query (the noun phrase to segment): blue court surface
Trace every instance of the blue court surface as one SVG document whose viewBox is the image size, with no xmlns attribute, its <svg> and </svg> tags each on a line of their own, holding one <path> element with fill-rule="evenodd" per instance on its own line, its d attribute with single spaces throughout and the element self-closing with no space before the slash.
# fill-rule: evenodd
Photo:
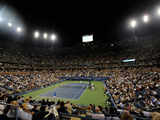
<svg viewBox="0 0 160 120">
<path fill-rule="evenodd" d="M 58 87 L 54 89 L 52 90 L 54 91 L 50 91 L 46 93 L 40 95 L 40 96 L 45 97 L 56 97 L 60 98 L 73 99 L 79 99 L 82 94 L 86 88 L 87 88 L 88 84 L 82 83 L 69 83 L 71 84 L 66 84 Z"/>
</svg>

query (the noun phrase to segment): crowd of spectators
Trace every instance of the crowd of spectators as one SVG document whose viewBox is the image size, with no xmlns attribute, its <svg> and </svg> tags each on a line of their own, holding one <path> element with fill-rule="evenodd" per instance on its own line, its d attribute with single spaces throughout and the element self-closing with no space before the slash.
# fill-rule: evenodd
<svg viewBox="0 0 160 120">
<path fill-rule="evenodd" d="M 6 100 L 5 105 L 3 101 L 0 105 L 0 119 L 5 120 L 16 120 L 14 119 L 21 120 L 90 120 L 94 119 L 101 120 L 111 120 L 109 119 L 116 120 L 133 120 L 136 118 L 139 120 L 141 120 L 145 118 L 148 118 L 154 120 L 159 120 L 160 114 L 160 113 L 156 112 L 153 112 L 139 111 L 139 114 L 143 114 L 143 117 L 138 117 L 130 113 L 132 113 L 133 112 L 126 110 L 122 110 L 124 111 L 118 112 L 115 108 L 109 107 L 96 106 L 92 104 L 91 104 L 87 106 L 82 106 L 75 104 L 70 103 L 70 101 L 65 102 L 60 100 L 56 101 L 43 100 L 37 101 L 33 100 L 32 97 L 29 97 L 25 98 L 22 96 L 17 96 L 11 97 L 11 96 Z"/>
<path fill-rule="evenodd" d="M 0 49 L 0 69 L 1 67 L 0 76 L 0 100 L 5 101 L 5 104 L 12 104 L 10 105 L 1 105 L 0 107 L 3 108 L 2 112 L 2 116 L 6 119 L 15 118 L 15 110 L 18 106 L 18 117 L 22 119 L 22 120 L 26 120 L 25 117 L 29 118 L 29 120 L 37 118 L 40 120 L 45 118 L 46 120 L 52 118 L 57 119 L 61 118 L 60 112 L 61 113 L 73 114 L 81 116 L 91 116 L 95 118 L 98 116 L 104 118 L 104 116 L 109 114 L 114 113 L 114 109 L 103 108 L 100 106 L 91 105 L 83 107 L 70 103 L 69 101 L 65 103 L 64 101 L 35 101 L 31 98 L 24 98 L 19 96 L 15 98 L 11 98 L 11 95 L 35 89 L 40 88 L 46 87 L 53 84 L 58 81 L 62 77 L 109 77 L 109 79 L 105 81 L 107 87 L 106 89 L 108 94 L 111 94 L 116 105 L 120 109 L 124 110 L 129 111 L 128 113 L 120 117 L 124 118 L 128 115 L 129 116 L 129 112 L 146 116 L 152 117 L 152 111 L 160 111 L 160 71 L 158 67 L 159 63 L 160 53 L 158 49 L 140 49 L 132 50 L 130 49 L 116 54 L 110 51 L 102 53 L 89 54 L 84 52 L 82 55 L 78 54 L 70 55 L 52 55 L 51 53 L 41 54 L 30 53 L 19 50 L 8 50 Z M 136 59 L 136 62 L 128 63 L 123 63 L 122 60 L 131 58 Z M 35 69 L 43 65 L 48 67 L 48 70 L 43 70 L 39 71 Z M 33 69 L 22 70 L 18 69 L 28 68 L 29 65 Z M 6 70 L 6 68 L 11 68 L 11 65 L 15 70 Z M 12 106 L 15 105 L 16 107 Z"/>
<path fill-rule="evenodd" d="M 83 51 L 79 53 L 78 50 L 75 50 L 75 54 L 70 54 L 71 50 L 63 50 L 69 54 L 62 53 L 64 52 L 58 54 L 52 52 L 48 52 L 43 49 L 38 50 L 42 52 L 28 51 L 26 51 L 22 49 L 15 49 L 17 48 L 12 49 L 8 49 L 0 48 L 0 66 L 4 63 L 19 63 L 16 65 L 26 65 L 39 66 L 43 66 L 48 65 L 51 67 L 79 67 L 79 68 L 84 66 L 89 67 L 116 67 L 120 66 L 127 65 L 127 63 L 123 64 L 122 60 L 127 59 L 136 59 L 136 61 L 133 65 L 155 65 L 159 64 L 160 50 L 156 48 L 155 50 L 151 47 L 147 48 L 145 48 L 129 49 L 123 50 L 118 52 L 110 51 L 104 49 L 103 51 L 98 51 L 98 50 L 93 52 Z M 8 67 L 7 65 L 3 67 Z"/>
<path fill-rule="evenodd" d="M 19 71 L 13 72 L 7 72 L 1 71 L 0 74 L 0 89 L 1 89 L 0 93 L 0 97 L 12 94 L 24 92 L 34 89 L 38 88 L 42 88 L 53 84 L 54 83 L 59 80 L 59 79 L 55 77 L 55 75 L 50 72 L 46 71 L 42 71 L 40 72 L 36 71 L 24 72 Z"/>
<path fill-rule="evenodd" d="M 110 80 L 107 80 L 106 83 L 110 92 L 112 95 L 114 99 L 116 104 L 117 104 L 118 108 L 122 109 L 126 109 L 134 112 L 138 109 L 139 109 L 147 111 L 159 110 L 160 108 L 160 74 L 159 72 L 155 72 L 153 69 L 149 71 L 144 68 L 130 68 L 126 69 L 118 69 L 111 74 L 114 76 L 110 77 Z"/>
<path fill-rule="evenodd" d="M 95 70 L 86 70 L 88 69 L 81 71 L 83 70 L 72 70 L 68 69 L 70 70 L 55 70 L 51 71 L 47 70 L 39 71 L 32 70 L 28 71 L 21 71 L 17 70 L 13 72 L 12 71 L 8 72 L 3 70 L 3 71 L 0 72 L 0 98 L 2 97 L 8 96 L 12 94 L 15 94 L 24 92 L 35 89 L 42 88 L 49 86 L 60 80 L 61 77 L 84 77 L 82 76 L 89 77 L 105 77 L 107 73 L 107 70 L 96 70 L 96 73 Z"/>
<path fill-rule="evenodd" d="M 13 97 L 8 97 L 8 99 L 6 101 L 7 104 L 1 104 L 0 107 L 0 118 L 6 120 L 14 120 L 16 117 L 20 119 L 17 120 L 64 120 L 79 120 L 88 118 L 89 119 L 100 119 L 104 120 L 105 119 L 105 115 L 111 116 L 111 114 L 116 116 L 114 117 L 118 119 L 119 119 L 115 109 L 113 108 L 107 108 L 109 107 L 104 108 L 101 106 L 96 106 L 92 104 L 91 104 L 87 106 L 82 106 L 75 104 L 70 103 L 70 101 L 65 102 L 63 101 L 58 100 L 53 101 L 45 100 L 36 101 L 31 98 L 33 97 L 29 97 L 25 98 L 22 96 L 17 96 Z M 65 117 L 65 115 L 72 115 L 69 117 Z"/>
<path fill-rule="evenodd" d="M 1 71 L 0 76 L 0 86 L 1 90 L 0 95 L 0 100 L 6 101 L 7 100 L 8 101 L 9 96 L 15 93 L 19 93 L 25 91 L 31 90 L 35 88 L 39 88 L 46 87 L 54 83 L 59 80 L 60 77 L 83 77 L 81 76 L 90 77 L 108 77 L 109 75 L 109 79 L 105 81 L 107 86 L 107 90 L 112 96 L 116 105 L 117 105 L 118 109 L 126 110 L 132 112 L 130 113 L 139 114 L 143 114 L 143 111 L 148 111 L 150 115 L 151 116 L 150 112 L 155 111 L 159 111 L 160 107 L 160 70 L 157 68 L 136 68 L 132 67 L 134 68 L 127 68 L 129 69 L 124 68 L 118 69 L 120 68 L 108 70 L 104 69 L 101 70 L 97 69 L 89 69 L 81 70 L 74 69 L 76 70 L 70 69 L 63 70 L 45 71 L 33 71 L 35 72 L 29 71 L 31 72 L 27 71 L 19 72 L 21 71 L 13 72 L 7 72 Z M 30 102 L 35 104 L 39 104 L 43 105 L 47 105 L 48 107 L 52 106 L 47 104 L 52 104 L 53 100 L 52 102 L 46 101 L 47 102 L 42 101 L 38 101 L 38 102 L 31 99 L 30 98 Z M 89 105 L 92 107 L 96 109 L 101 109 L 102 114 L 103 118 L 106 114 L 107 116 L 108 109 L 106 108 L 102 108 L 99 106 Z M 24 98 L 19 97 L 14 100 L 19 101 L 18 99 L 22 99 L 24 101 L 21 103 L 26 102 Z M 83 107 L 82 111 L 84 111 L 88 110 L 87 106 Z M 75 110 L 73 106 L 77 106 L 72 104 L 71 106 L 73 107 L 72 111 L 74 114 L 74 110 Z M 54 101 L 53 105 L 59 104 Z M 7 103 L 11 104 L 10 99 Z M 66 104 L 62 101 L 61 101 L 64 106 Z M 77 110 L 81 109 L 80 105 Z M 94 110 L 90 113 L 97 111 L 96 110 L 91 109 Z M 23 105 L 18 109 L 22 109 Z M 75 115 L 79 115 L 80 113 L 79 112 Z M 93 115 L 95 117 L 96 117 L 95 112 Z M 29 111 L 32 113 L 32 110 Z M 20 104 L 18 103 L 18 105 L 22 105 Z M 41 109 L 39 109 L 40 113 Z M 100 117 L 102 116 L 96 115 Z M 43 102 L 43 104 L 40 103 Z M 89 115 L 88 112 L 87 115 Z M 86 108 L 85 110 L 83 109 Z"/>
</svg>

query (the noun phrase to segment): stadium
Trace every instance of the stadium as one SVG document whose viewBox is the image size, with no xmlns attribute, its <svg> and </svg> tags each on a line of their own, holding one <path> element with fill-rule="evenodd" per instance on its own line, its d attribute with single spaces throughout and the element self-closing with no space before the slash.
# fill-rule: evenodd
<svg viewBox="0 0 160 120">
<path fill-rule="evenodd" d="M 112 2 L 108 4 L 120 10 L 113 11 L 108 7 L 103 9 L 103 3 L 98 7 L 98 2 L 94 5 L 81 3 L 77 6 L 73 6 L 69 3 L 61 3 L 55 2 L 53 8 L 53 3 L 43 1 L 38 3 L 33 1 L 33 3 L 12 1 L 3 0 L 0 4 L 0 120 L 160 120 L 160 40 L 159 42 L 160 34 L 160 4 L 153 0 L 152 2 L 148 0 L 135 2 L 129 2 L 125 1 L 116 5 Z M 109 16 L 106 16 L 106 11 L 108 11 Z"/>
</svg>

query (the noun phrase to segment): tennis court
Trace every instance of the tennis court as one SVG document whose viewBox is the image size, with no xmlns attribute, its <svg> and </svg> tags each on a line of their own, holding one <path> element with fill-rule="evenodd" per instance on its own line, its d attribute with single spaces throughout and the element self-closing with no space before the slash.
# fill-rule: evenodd
<svg viewBox="0 0 160 120">
<path fill-rule="evenodd" d="M 72 83 L 68 84 L 62 85 L 54 89 L 53 90 L 46 93 L 40 94 L 40 96 L 45 97 L 55 97 L 69 99 L 79 99 L 81 95 L 82 95 L 86 88 L 87 88 L 88 84 L 84 83 Z"/>
</svg>

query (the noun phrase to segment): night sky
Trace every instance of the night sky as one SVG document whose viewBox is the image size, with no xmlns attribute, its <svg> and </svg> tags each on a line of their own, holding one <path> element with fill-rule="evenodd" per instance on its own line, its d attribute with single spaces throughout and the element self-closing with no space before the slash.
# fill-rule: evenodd
<svg viewBox="0 0 160 120">
<path fill-rule="evenodd" d="M 125 30 L 126 20 L 137 14 L 140 15 L 151 10 L 158 4 L 156 0 L 107 0 L 103 1 L 97 0 L 93 1 L 81 0 L 76 0 L 72 1 L 68 0 L 60 1 L 62 0 L 3 0 L 2 2 L 7 4 L 15 9 L 23 19 L 27 27 L 28 31 L 39 28 L 47 31 L 53 30 L 58 34 L 60 41 L 63 45 L 74 45 L 81 42 L 82 35 L 89 34 L 94 34 L 95 41 L 109 43 L 115 42 L 123 38 L 122 34 L 125 35 Z"/>
</svg>

